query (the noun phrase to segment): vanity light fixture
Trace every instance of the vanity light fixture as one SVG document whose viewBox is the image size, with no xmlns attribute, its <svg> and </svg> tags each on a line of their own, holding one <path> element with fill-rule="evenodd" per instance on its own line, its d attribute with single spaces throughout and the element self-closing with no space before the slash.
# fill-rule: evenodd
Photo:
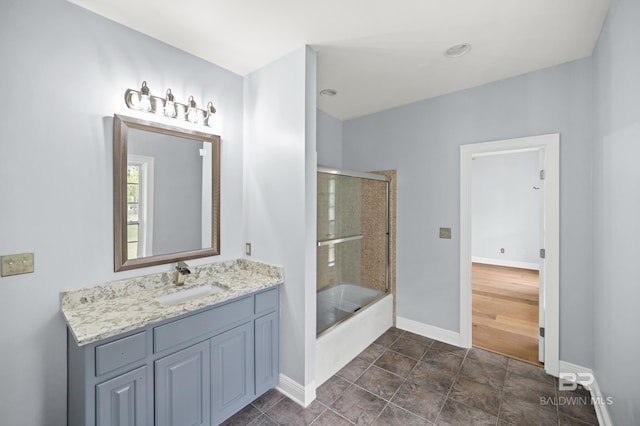
<svg viewBox="0 0 640 426">
<path fill-rule="evenodd" d="M 151 111 L 151 106 L 150 91 L 146 83 L 146 81 L 143 81 L 142 86 L 139 93 L 140 107 L 141 111 Z"/>
<path fill-rule="evenodd" d="M 125 102 L 128 108 L 139 111 L 149 112 L 184 121 L 187 120 L 192 123 L 212 127 L 213 125 L 213 115 L 217 111 L 212 102 L 208 103 L 206 110 L 198 108 L 194 98 L 190 96 L 187 105 L 175 101 L 175 98 L 170 89 L 167 89 L 165 97 L 163 98 L 152 95 L 146 81 L 143 81 L 140 90 L 128 89 L 125 92 Z"/>
<path fill-rule="evenodd" d="M 197 105 L 193 97 L 194 96 L 190 96 L 188 101 L 187 120 L 192 123 L 197 123 L 198 119 Z"/>
<path fill-rule="evenodd" d="M 166 94 L 165 100 L 164 111 L 165 116 L 172 118 L 176 117 L 177 114 L 176 109 L 175 103 L 174 101 L 175 99 L 172 93 L 171 94 L 171 89 L 167 89 Z"/>
<path fill-rule="evenodd" d="M 213 127 L 214 119 L 214 115 L 216 112 L 216 110 L 211 101 L 209 101 L 207 105 L 207 111 L 206 109 L 207 114 L 206 118 L 206 122 L 209 127 Z"/>
</svg>

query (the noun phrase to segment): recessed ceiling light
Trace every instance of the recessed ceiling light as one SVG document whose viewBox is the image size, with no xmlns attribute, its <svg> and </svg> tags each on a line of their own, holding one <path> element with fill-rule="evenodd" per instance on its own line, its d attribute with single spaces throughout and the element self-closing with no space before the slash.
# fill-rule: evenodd
<svg viewBox="0 0 640 426">
<path fill-rule="evenodd" d="M 320 90 L 320 95 L 326 97 L 332 97 L 338 94 L 337 90 L 331 89 L 325 89 L 321 91 Z"/>
<path fill-rule="evenodd" d="M 444 56 L 448 57 L 449 58 L 455 58 L 460 57 L 466 54 L 470 51 L 471 47 L 472 46 L 468 43 L 464 43 L 456 45 L 455 45 L 449 48 L 444 52 Z"/>
</svg>

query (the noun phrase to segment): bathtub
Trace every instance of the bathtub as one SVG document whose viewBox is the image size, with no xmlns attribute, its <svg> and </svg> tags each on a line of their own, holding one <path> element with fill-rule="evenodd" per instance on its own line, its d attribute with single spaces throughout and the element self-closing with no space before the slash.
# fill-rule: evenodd
<svg viewBox="0 0 640 426">
<path fill-rule="evenodd" d="M 352 284 L 340 284 L 323 289 L 317 293 L 317 323 L 316 327 L 319 333 L 337 321 L 356 312 L 369 302 L 382 294 L 380 291 Z"/>
<path fill-rule="evenodd" d="M 318 387 L 336 373 L 387 330 L 393 324 L 393 296 L 379 291 L 351 284 L 339 284 L 319 291 L 317 295 L 317 329 L 322 330 L 322 325 L 327 328 L 316 338 L 316 369 L 315 382 Z M 345 319 L 335 325 L 331 326 L 336 319 Z M 376 298 L 371 303 L 367 304 L 371 299 Z"/>
</svg>

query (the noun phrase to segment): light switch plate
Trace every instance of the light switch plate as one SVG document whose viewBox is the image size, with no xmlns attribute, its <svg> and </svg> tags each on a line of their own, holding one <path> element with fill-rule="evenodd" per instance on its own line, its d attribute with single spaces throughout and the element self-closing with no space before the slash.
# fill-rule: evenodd
<svg viewBox="0 0 640 426">
<path fill-rule="evenodd" d="M 3 256 L 0 258 L 1 262 L 1 271 L 0 276 L 4 277 L 21 274 L 30 273 L 34 272 L 34 258 L 33 253 L 22 253 L 20 254 L 16 254 Z"/>
<path fill-rule="evenodd" d="M 439 237 L 442 239 L 451 239 L 451 228 L 442 228 L 442 226 L 439 230 Z"/>
<path fill-rule="evenodd" d="M 251 255 L 251 243 L 246 243 L 245 246 L 245 254 L 249 256 Z"/>
</svg>

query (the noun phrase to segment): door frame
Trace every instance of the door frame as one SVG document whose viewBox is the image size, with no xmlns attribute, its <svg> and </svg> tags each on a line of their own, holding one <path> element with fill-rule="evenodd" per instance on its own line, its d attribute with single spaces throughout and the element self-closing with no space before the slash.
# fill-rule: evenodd
<svg viewBox="0 0 640 426">
<path fill-rule="evenodd" d="M 536 149 L 544 152 L 545 187 L 543 212 L 545 220 L 544 238 L 546 255 L 543 280 L 545 284 L 544 295 L 545 314 L 544 318 L 545 330 L 545 371 L 551 375 L 558 376 L 559 366 L 559 176 L 559 145 L 560 135 L 556 133 L 543 135 L 463 145 L 460 146 L 460 344 L 469 349 L 472 345 L 472 296 L 471 273 L 471 202 L 472 160 L 474 156 L 515 152 Z"/>
</svg>

